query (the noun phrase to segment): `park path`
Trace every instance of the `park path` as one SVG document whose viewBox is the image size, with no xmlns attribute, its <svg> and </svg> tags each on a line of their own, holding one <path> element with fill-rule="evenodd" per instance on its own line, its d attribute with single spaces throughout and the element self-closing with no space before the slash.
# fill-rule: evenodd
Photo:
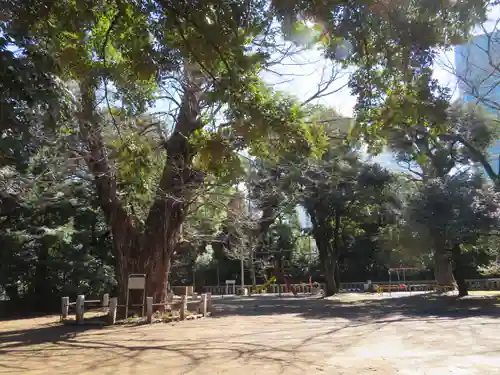
<svg viewBox="0 0 500 375">
<path fill-rule="evenodd" d="M 344 303 L 321 300 L 258 297 L 244 300 L 240 298 L 219 300 L 216 304 L 217 311 L 214 318 L 171 324 L 160 324 L 137 326 L 118 326 L 103 328 L 54 326 L 55 317 L 50 317 L 0 322 L 0 374 L 93 374 L 145 374 L 149 375 L 212 374 L 270 375 L 285 374 L 324 374 L 443 375 L 448 374 L 487 375 L 500 374 L 500 325 L 496 306 L 443 309 L 430 304 L 424 304 L 416 297 L 389 302 L 375 301 L 370 303 L 356 302 Z"/>
</svg>

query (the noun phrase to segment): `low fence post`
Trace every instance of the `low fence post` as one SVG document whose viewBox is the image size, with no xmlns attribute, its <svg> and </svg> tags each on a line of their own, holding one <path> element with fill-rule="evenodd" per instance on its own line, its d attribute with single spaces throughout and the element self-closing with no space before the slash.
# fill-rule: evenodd
<svg viewBox="0 0 500 375">
<path fill-rule="evenodd" d="M 79 295 L 77 296 L 76 307 L 76 320 L 77 324 L 83 324 L 84 322 L 84 308 L 85 296 L 83 295 Z"/>
<path fill-rule="evenodd" d="M 147 321 L 150 325 L 152 323 L 153 305 L 153 297 L 147 297 L 146 300 L 146 307 Z"/>
<path fill-rule="evenodd" d="M 180 313 L 180 320 L 185 320 L 186 304 L 187 303 L 186 296 L 184 295 L 181 296 Z"/>
<path fill-rule="evenodd" d="M 118 300 L 117 297 L 114 297 L 110 299 L 109 309 L 108 314 L 109 324 L 114 325 L 116 322 L 116 316 L 118 304 Z"/>
<path fill-rule="evenodd" d="M 207 311 L 210 313 L 212 313 L 212 295 L 211 293 L 207 293 Z"/>
<path fill-rule="evenodd" d="M 203 317 L 206 317 L 207 315 L 207 294 L 205 293 L 201 295 L 202 301 L 202 311 Z"/>
<path fill-rule="evenodd" d="M 69 297 L 62 297 L 61 300 L 61 306 L 62 310 L 61 315 L 61 320 L 65 319 L 68 317 L 69 307 Z"/>
<path fill-rule="evenodd" d="M 174 293 L 169 292 L 168 294 L 167 292 L 167 301 L 168 303 L 172 303 L 174 298 Z"/>
<path fill-rule="evenodd" d="M 109 294 L 107 293 L 103 295 L 102 306 L 103 307 L 108 307 L 109 305 Z"/>
</svg>

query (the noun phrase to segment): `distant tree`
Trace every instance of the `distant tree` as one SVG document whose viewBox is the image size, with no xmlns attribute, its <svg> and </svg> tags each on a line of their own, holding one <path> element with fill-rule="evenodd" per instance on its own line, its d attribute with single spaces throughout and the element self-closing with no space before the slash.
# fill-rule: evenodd
<svg viewBox="0 0 500 375">
<path fill-rule="evenodd" d="M 109 2 L 90 0 L 81 2 L 13 0 L 4 5 L 0 22 L 0 74 L 3 91 L 0 97 L 2 120 L 2 136 L 9 141 L 2 148 L 1 160 L 12 160 L 24 153 L 24 165 L 41 143 L 48 144 L 54 153 L 70 161 L 93 183 L 98 203 L 110 230 L 119 296 L 125 295 L 127 274 L 134 272 L 147 273 L 147 288 L 157 300 L 164 300 L 171 259 L 176 249 L 193 200 L 209 175 L 227 183 L 239 183 L 244 174 L 237 152 L 246 149 L 253 156 L 275 160 L 288 153 L 311 154 L 317 151 L 303 104 L 329 92 L 329 84 L 321 85 L 313 96 L 302 103 L 267 87 L 260 78 L 260 73 L 276 64 L 275 56 L 293 44 L 318 45 L 327 57 L 354 68 L 348 85 L 359 98 L 356 113 L 359 123 L 375 132 L 384 124 L 399 126 L 406 117 L 377 116 L 385 99 L 389 108 L 407 107 L 416 100 L 424 107 L 437 105 L 428 84 L 435 49 L 453 43 L 467 36 L 473 25 L 485 19 L 486 3 L 478 0 L 454 3 L 423 1 L 352 1 L 348 2 L 283 0 L 246 2 L 213 0 L 189 6 L 184 2 L 160 1 L 146 3 L 128 0 Z M 162 100 L 161 122 L 152 116 L 144 123 L 144 113 Z M 52 90 L 56 83 L 62 83 L 63 90 Z M 283 50 L 283 38 L 290 41 Z M 324 28 L 316 38 L 318 27 Z"/>
<path fill-rule="evenodd" d="M 420 187 L 418 193 L 411 198 L 406 216 L 408 228 L 408 233 L 413 233 L 412 240 L 423 249 L 434 249 L 438 247 L 445 250 L 442 256 L 447 256 L 453 263 L 453 273 L 461 296 L 467 295 L 467 286 L 465 282 L 465 274 L 467 266 L 466 255 L 468 251 L 474 250 L 483 234 L 497 228 L 499 223 L 500 196 L 490 187 L 485 186 L 481 176 L 464 175 L 443 179 L 434 179 Z"/>
</svg>

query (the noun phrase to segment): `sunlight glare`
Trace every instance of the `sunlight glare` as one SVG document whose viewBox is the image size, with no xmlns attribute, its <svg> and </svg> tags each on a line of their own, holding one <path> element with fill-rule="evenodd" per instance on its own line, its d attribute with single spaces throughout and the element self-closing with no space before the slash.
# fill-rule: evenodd
<svg viewBox="0 0 500 375">
<path fill-rule="evenodd" d="M 314 21 L 310 20 L 305 20 L 304 22 L 306 26 L 306 27 L 311 28 L 313 28 L 314 27 L 316 23 Z"/>
<path fill-rule="evenodd" d="M 338 60 L 344 60 L 348 58 L 349 58 L 353 51 L 353 47 L 352 43 L 348 40 L 344 40 L 338 44 L 335 49 L 335 58 Z"/>
</svg>

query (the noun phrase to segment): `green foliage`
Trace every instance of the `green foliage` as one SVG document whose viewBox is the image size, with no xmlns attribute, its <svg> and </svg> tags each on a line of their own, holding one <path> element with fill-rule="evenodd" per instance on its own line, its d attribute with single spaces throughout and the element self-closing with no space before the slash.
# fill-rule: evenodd
<svg viewBox="0 0 500 375">
<path fill-rule="evenodd" d="M 66 2 L 56 1 L 49 6 L 44 6 L 36 1 L 30 6 L 13 7 L 11 20 L 7 27 L 15 33 L 23 35 L 33 35 L 38 41 L 47 45 L 51 55 L 60 69 L 63 78 L 79 81 L 88 80 L 111 79 L 118 90 L 119 98 L 131 111 L 142 111 L 147 102 L 152 99 L 156 75 L 155 63 L 162 63 L 156 59 L 151 36 L 148 15 L 131 2 L 121 2 L 106 4 L 90 0 L 85 2 L 75 1 Z"/>
<path fill-rule="evenodd" d="M 56 130 L 63 124 L 68 108 L 65 102 L 67 97 L 60 82 L 54 77 L 53 73 L 56 69 L 53 60 L 46 50 L 34 48 L 28 45 L 21 44 L 16 46 L 11 36 L 0 27 L 0 103 L 0 168 L 7 166 L 13 166 L 20 171 L 26 171 L 29 164 L 29 158 L 36 153 L 39 148 L 53 141 Z"/>
<path fill-rule="evenodd" d="M 195 165 L 203 171 L 210 173 L 216 176 L 220 183 L 224 184 L 236 182 L 244 176 L 244 170 L 239 156 L 236 150 L 232 146 L 228 140 L 223 137 L 220 133 L 200 132 L 192 138 L 191 143 L 198 151 L 195 161 Z"/>
<path fill-rule="evenodd" d="M 72 195 L 51 196 L 34 194 L 31 199 L 24 202 L 8 215 L 0 218 L 2 226 L 10 229 L 0 234 L 0 285 L 6 289 L 9 297 L 14 300 L 24 298 L 33 302 L 33 308 L 45 311 L 56 308 L 59 304 L 59 296 L 63 295 L 76 296 L 77 294 L 100 295 L 105 292 L 110 292 L 116 283 L 114 279 L 113 260 L 109 254 L 111 243 L 109 233 L 103 219 L 92 206 L 91 191 L 83 184 L 76 182 L 67 186 Z"/>
<path fill-rule="evenodd" d="M 492 230 L 497 228 L 499 223 L 498 208 L 500 202 L 498 196 L 490 187 L 485 186 L 481 177 L 463 174 L 446 179 L 438 179 L 432 180 L 420 186 L 418 192 L 409 199 L 407 212 L 405 216 L 408 234 L 411 234 L 406 245 L 411 247 L 411 243 L 418 246 L 420 253 L 427 253 L 434 249 L 451 251 L 453 247 L 459 245 L 464 254 L 471 253 L 467 265 L 474 268 L 487 264 L 491 258 L 491 251 L 484 243 L 485 238 Z"/>
<path fill-rule="evenodd" d="M 488 277 L 496 277 L 500 276 L 500 262 L 496 259 L 498 259 L 498 255 L 495 259 L 496 260 L 492 260 L 485 266 L 479 266 L 478 269 L 481 275 Z"/>
<path fill-rule="evenodd" d="M 364 134 L 372 140 L 379 138 L 378 131 L 388 126 L 407 126 L 420 121 L 425 112 L 443 110 L 441 104 L 442 94 L 434 98 L 433 94 L 440 91 L 435 82 L 431 78 L 431 66 L 437 48 L 450 46 L 466 39 L 474 25 L 485 20 L 487 4 L 483 1 L 459 2 L 455 3 L 413 0 L 403 2 L 398 0 L 384 1 L 354 1 L 347 3 L 334 0 L 312 1 L 288 0 L 274 0 L 273 5 L 278 15 L 285 25 L 293 25 L 300 18 L 309 20 L 322 26 L 329 38 L 324 52 L 330 59 L 337 59 L 339 45 L 346 39 L 352 46 L 352 53 L 343 63 L 356 66 L 356 71 L 349 83 L 358 98 L 357 115 Z"/>
<path fill-rule="evenodd" d="M 415 125 L 406 129 L 398 128 L 386 129 L 385 134 L 389 147 L 396 155 L 397 160 L 406 164 L 407 168 L 422 179 L 442 177 L 452 174 L 455 168 L 462 168 L 473 162 L 483 163 L 487 153 L 487 149 L 497 137 L 499 133 L 498 122 L 488 115 L 479 107 L 466 106 L 460 103 L 456 103 L 448 109 L 447 119 L 436 127 L 421 125 Z"/>
<path fill-rule="evenodd" d="M 195 267 L 212 273 L 215 265 L 230 275 L 239 265 L 230 258 L 244 251 L 248 259 L 255 240 L 258 247 L 286 251 L 288 259 L 305 273 L 311 260 L 305 261 L 308 249 L 292 213 L 298 203 L 311 215 L 320 254 L 326 247 L 352 278 L 387 266 L 394 251 L 383 253 L 383 243 L 393 233 L 402 234 L 401 207 L 407 201 L 423 217 L 433 211 L 436 228 L 445 228 L 452 242 L 460 239 L 462 246 L 479 247 L 481 231 L 492 227 L 491 208 L 495 199 L 486 188 L 474 185 L 473 191 L 453 185 L 453 205 L 439 207 L 445 188 L 434 182 L 418 186 L 418 194 L 409 200 L 411 188 L 378 166 L 364 163 L 354 151 L 362 137 L 348 142 L 342 132 L 365 136 L 375 151 L 388 144 L 408 162 L 419 165 L 427 177 L 444 177 L 457 166 L 480 160 L 496 131 L 481 115 L 458 107 L 449 109 L 449 95 L 430 75 L 436 49 L 466 38 L 473 24 L 485 18 L 485 5 L 483 1 L 456 2 L 414 1 L 374 1 L 286 0 L 243 2 L 236 0 L 210 0 L 191 6 L 175 1 L 143 2 L 120 0 L 114 2 L 13 0 L 5 7 L 0 29 L 0 168 L 13 166 L 23 173 L 2 180 L 1 220 L 6 229 L 2 234 L 0 283 L 13 295 L 101 292 L 113 285 L 111 246 L 108 229 L 118 211 L 108 214 L 106 225 L 94 199 L 95 192 L 87 180 L 108 183 L 96 191 L 103 209 L 110 202 L 130 216 L 138 232 L 142 231 L 152 203 L 168 191 L 167 199 L 181 200 L 183 207 L 175 221 L 183 226 L 173 262 L 179 271 L 179 280 L 193 279 Z M 356 127 L 330 109 L 317 105 L 302 107 L 296 99 L 264 85 L 259 74 L 273 62 L 271 58 L 281 37 L 323 51 L 325 56 L 354 69 L 349 85 L 358 98 Z M 247 178 L 253 205 L 264 213 L 258 220 L 233 203 L 239 199 L 233 185 Z M 143 115 L 161 96 L 177 108 L 165 110 L 167 121 Z M 257 171 L 249 172 L 241 156 L 243 150 L 257 159 Z M 477 200 L 457 203 L 465 193 Z M 187 140 L 185 149 L 172 141 Z M 467 222 L 455 212 L 466 212 Z M 282 223 L 272 224 L 277 217 L 286 219 Z M 465 228 L 476 234 L 467 238 Z M 394 248 L 405 247 L 402 240 Z"/>
<path fill-rule="evenodd" d="M 193 146 L 197 166 L 203 171 L 219 176 L 222 182 L 236 182 L 243 172 L 237 152 L 247 147 L 255 155 L 273 158 L 283 152 L 307 152 L 314 148 L 314 136 L 310 136 L 302 120 L 303 115 L 295 100 L 273 92 L 262 83 L 258 75 L 269 56 L 266 49 L 254 49 L 251 44 L 273 21 L 273 15 L 266 12 L 266 2 L 257 2 L 251 12 L 246 4 L 236 1 L 210 1 L 188 9 L 180 4 L 162 2 L 142 7 L 133 2 L 123 1 L 107 4 L 89 0 L 82 3 L 55 1 L 50 7 L 36 6 L 13 6 L 7 28 L 20 35 L 35 35 L 38 43 L 46 45 L 58 66 L 62 78 L 75 80 L 82 90 L 96 90 L 104 88 L 105 102 L 120 103 L 121 112 L 129 115 L 143 112 L 152 102 L 154 94 L 161 85 L 186 79 L 203 87 L 204 95 L 201 101 L 208 109 L 201 114 L 205 120 L 184 134 Z M 133 186 L 142 197 L 147 189 L 141 179 L 147 163 L 140 162 L 149 151 L 137 146 L 145 144 L 135 137 L 127 135 L 125 142 L 131 142 L 135 150 L 121 148 L 118 158 L 122 160 L 119 180 L 129 182 L 134 173 L 138 178 Z M 222 107 L 224 119 L 213 115 L 213 109 Z M 134 164 L 125 162 L 134 159 Z M 220 128 L 214 132 L 212 126 Z"/>
<path fill-rule="evenodd" d="M 274 253 L 274 257 L 282 259 L 290 260 L 292 256 L 292 252 L 296 246 L 296 235 L 295 237 L 290 225 L 281 223 L 277 223 L 271 227 L 267 234 L 266 239 L 264 243 L 264 250 Z M 281 256 L 277 255 L 281 253 Z"/>
<path fill-rule="evenodd" d="M 356 243 L 365 241 L 372 242 L 371 246 L 363 245 L 373 249 L 379 231 L 386 225 L 394 221 L 397 216 L 400 205 L 398 194 L 392 187 L 392 177 L 389 173 L 378 166 L 361 163 L 354 154 L 340 155 L 331 159 L 324 159 L 320 164 L 312 165 L 306 173 L 305 190 L 301 203 L 306 209 L 310 216 L 313 223 L 313 230 L 317 242 L 323 241 L 325 246 L 338 256 L 342 254 L 355 258 L 357 253 L 350 253 L 356 247 L 361 248 Z"/>
<path fill-rule="evenodd" d="M 313 271 L 316 277 L 326 278 L 325 269 L 331 270 L 330 259 L 341 266 L 340 271 L 343 279 L 351 280 L 364 279 L 368 273 L 374 279 L 382 277 L 391 263 L 392 252 L 384 253 L 382 236 L 384 229 L 395 224 L 401 214 L 402 204 L 398 189 L 401 185 L 398 180 L 387 171 L 376 165 L 364 163 L 335 128 L 336 113 L 318 107 L 311 110 L 310 119 L 321 126 L 323 135 L 329 138 L 326 149 L 321 158 L 288 156 L 276 165 L 263 165 L 258 171 L 256 180 L 252 182 L 253 196 L 264 213 L 272 209 L 279 211 L 297 205 L 304 207 L 312 222 L 311 231 L 319 251 L 319 263 L 309 257 L 309 247 L 299 251 L 299 235 L 294 238 L 295 255 L 291 257 L 292 263 L 305 272 L 311 274 L 311 267 L 319 269 L 323 276 Z M 284 246 L 268 239 L 266 249 L 274 243 L 279 249 Z M 266 238 L 273 238 L 274 228 L 272 224 Z"/>
<path fill-rule="evenodd" d="M 116 171 L 116 179 L 117 185 L 120 189 L 122 199 L 128 209 L 141 221 L 145 219 L 154 196 L 155 191 L 157 187 L 157 182 L 160 178 L 165 160 L 165 155 L 156 151 L 152 142 L 133 131 L 128 131 L 117 138 L 113 137 L 109 142 L 110 159 L 113 163 Z"/>
<path fill-rule="evenodd" d="M 496 195 L 490 188 L 483 186 L 482 178 L 478 176 L 459 175 L 445 180 L 434 180 L 422 186 L 418 193 L 413 197 L 409 204 L 409 217 L 416 227 L 413 229 L 426 228 L 427 233 L 433 237 L 442 236 L 450 248 L 454 242 L 466 244 L 470 242 L 474 243 L 482 231 L 486 232 L 497 224 L 497 214 L 498 204 Z"/>
</svg>

